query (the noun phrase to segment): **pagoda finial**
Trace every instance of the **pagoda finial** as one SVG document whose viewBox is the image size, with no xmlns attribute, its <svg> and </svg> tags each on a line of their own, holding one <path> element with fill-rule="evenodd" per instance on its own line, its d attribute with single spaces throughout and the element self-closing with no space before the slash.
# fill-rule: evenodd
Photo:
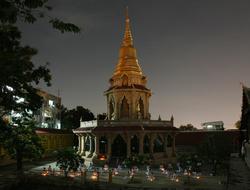
<svg viewBox="0 0 250 190">
<path fill-rule="evenodd" d="M 240 82 L 241 87 L 244 88 L 244 83 L 242 82 Z"/>
<path fill-rule="evenodd" d="M 126 23 L 128 19 L 128 23 L 129 21 L 129 17 L 128 10 L 128 6 L 126 6 L 126 11 L 125 9 L 126 13 L 125 11 L 126 19 Z"/>
<path fill-rule="evenodd" d="M 125 31 L 123 40 L 122 45 L 123 46 L 133 46 L 133 42 L 132 35 L 130 27 L 130 21 L 128 11 L 128 5 L 126 8 L 125 16 L 126 16 Z"/>
</svg>

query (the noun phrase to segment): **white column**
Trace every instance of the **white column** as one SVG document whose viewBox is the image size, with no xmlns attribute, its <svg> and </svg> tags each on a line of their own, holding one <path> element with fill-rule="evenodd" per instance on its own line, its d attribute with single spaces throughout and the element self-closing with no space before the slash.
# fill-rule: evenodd
<svg viewBox="0 0 250 190">
<path fill-rule="evenodd" d="M 78 154 L 81 154 L 81 137 L 82 136 L 78 135 Z"/>
<path fill-rule="evenodd" d="M 85 133 L 82 137 L 81 135 L 81 153 L 85 153 Z"/>
<path fill-rule="evenodd" d="M 93 151 L 92 138 L 91 134 L 90 136 L 89 134 L 90 144 L 90 148 L 89 152 L 92 153 Z"/>
<path fill-rule="evenodd" d="M 95 137 L 95 154 L 98 155 L 99 155 L 99 137 L 97 134 Z"/>
</svg>

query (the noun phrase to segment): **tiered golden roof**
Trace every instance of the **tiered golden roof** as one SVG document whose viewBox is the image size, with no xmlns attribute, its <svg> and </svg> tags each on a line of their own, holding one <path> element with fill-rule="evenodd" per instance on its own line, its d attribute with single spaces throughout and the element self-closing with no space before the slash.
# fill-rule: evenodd
<svg viewBox="0 0 250 190">
<path fill-rule="evenodd" d="M 126 14 L 125 31 L 124 36 L 121 47 L 120 48 L 119 56 L 119 60 L 114 72 L 113 77 L 118 76 L 122 76 L 123 74 L 130 75 L 138 75 L 142 76 L 142 71 L 138 62 L 136 51 L 136 49 L 134 48 L 132 35 L 130 27 L 130 20 L 128 14 L 128 7 L 126 10 Z"/>
</svg>

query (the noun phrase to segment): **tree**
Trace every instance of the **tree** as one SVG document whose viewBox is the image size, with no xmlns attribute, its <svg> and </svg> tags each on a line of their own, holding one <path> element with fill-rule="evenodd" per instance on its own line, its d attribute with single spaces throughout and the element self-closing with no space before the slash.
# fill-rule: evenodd
<svg viewBox="0 0 250 190">
<path fill-rule="evenodd" d="M 74 170 L 72 171 L 77 171 L 77 169 L 80 165 L 84 163 L 84 161 L 81 157 L 81 156 L 77 154 L 76 150 L 72 149 L 64 149 L 66 150 L 62 150 L 58 151 L 57 156 L 57 161 L 56 165 L 60 167 L 60 168 L 64 170 L 64 174 L 66 178 L 67 176 L 69 171 Z"/>
<path fill-rule="evenodd" d="M 78 106 L 74 109 L 68 110 L 68 109 L 64 107 L 62 110 L 61 115 L 61 120 L 62 128 L 67 129 L 72 129 L 79 128 L 80 126 L 80 121 L 87 121 L 94 120 L 95 118 L 93 113 L 88 109 L 81 106 Z"/>
<path fill-rule="evenodd" d="M 18 20 L 29 23 L 33 23 L 37 21 L 39 19 L 47 19 L 48 23 L 52 25 L 53 28 L 57 29 L 63 33 L 66 32 L 72 32 L 76 33 L 80 32 L 80 28 L 75 25 L 71 23 L 67 23 L 55 17 L 50 16 L 49 13 L 52 9 L 52 7 L 48 5 L 48 0 L 1 0 L 0 3 L 0 21 L 2 25 L 15 24 Z"/>
<path fill-rule="evenodd" d="M 19 117 L 21 118 L 17 118 L 13 119 L 15 124 L 13 125 L 7 122 L 3 123 L 5 121 L 1 120 L 0 127 L 0 141 L 3 142 L 3 146 L 8 152 L 11 157 L 17 161 L 17 170 L 22 170 L 22 161 L 24 158 L 29 159 L 38 158 L 42 155 L 43 151 L 44 151 L 42 147 L 41 140 L 38 136 L 35 131 L 36 126 L 34 121 L 27 117 Z"/>
<path fill-rule="evenodd" d="M 27 156 L 32 157 L 36 157 L 41 155 L 39 139 L 34 130 L 35 124 L 32 118 L 34 114 L 41 106 L 41 97 L 38 96 L 34 87 L 34 84 L 38 84 L 42 79 L 49 87 L 51 78 L 50 72 L 46 65 L 37 67 L 36 69 L 32 61 L 32 57 L 37 54 L 37 50 L 28 46 L 22 46 L 20 42 L 21 40 L 21 34 L 16 24 L 18 20 L 33 24 L 38 18 L 46 18 L 53 28 L 57 29 L 62 32 L 72 32 L 77 33 L 81 30 L 76 26 L 70 23 L 66 23 L 56 18 L 48 16 L 48 12 L 52 9 L 47 3 L 47 0 L 1 0 L 0 3 L 0 138 L 0 142 L 6 149 L 11 156 L 17 160 L 17 169 L 22 171 L 22 159 Z M 12 119 L 10 122 L 3 119 L 12 114 Z M 16 117 L 13 116 L 16 113 Z"/>
<path fill-rule="evenodd" d="M 36 90 L 33 86 L 33 82 L 34 83 L 38 84 L 40 80 L 45 81 L 47 85 L 51 85 L 50 84 L 51 77 L 49 69 L 45 66 L 41 66 L 35 69 L 33 62 L 31 60 L 32 57 L 37 54 L 37 50 L 28 46 L 24 46 L 24 47 L 20 45 L 21 34 L 15 26 L 9 25 L 0 26 L 0 90 L 0 104 L 1 110 L 0 112 L 2 116 L 8 114 L 12 111 L 19 112 L 25 112 L 30 111 L 35 112 L 41 105 L 41 98 L 37 95 Z"/>
<path fill-rule="evenodd" d="M 41 106 L 42 102 L 41 97 L 37 95 L 36 90 L 33 86 L 33 82 L 38 84 L 43 79 L 49 86 L 50 84 L 51 77 L 49 69 L 45 66 L 41 66 L 36 69 L 31 59 L 37 52 L 35 49 L 28 46 L 21 46 L 20 43 L 21 35 L 16 26 L 8 25 L 0 25 L 0 100 L 0 121 L 0 133 L 1 143 L 12 157 L 17 160 L 17 170 L 22 170 L 22 161 L 24 157 L 34 158 L 41 155 L 41 151 L 38 137 L 35 132 L 35 124 L 32 118 L 34 114 Z M 2 119 L 6 116 L 12 116 L 11 121 L 5 123 Z"/>
<path fill-rule="evenodd" d="M 188 124 L 186 125 L 182 125 L 178 128 L 182 131 L 194 131 L 198 129 L 196 128 L 191 124 Z"/>
<path fill-rule="evenodd" d="M 97 117 L 98 120 L 105 120 L 107 118 L 107 114 L 105 113 L 101 113 L 103 114 L 98 114 Z"/>
<path fill-rule="evenodd" d="M 235 127 L 238 129 L 240 129 L 241 125 L 241 120 L 239 120 L 235 123 Z"/>
</svg>

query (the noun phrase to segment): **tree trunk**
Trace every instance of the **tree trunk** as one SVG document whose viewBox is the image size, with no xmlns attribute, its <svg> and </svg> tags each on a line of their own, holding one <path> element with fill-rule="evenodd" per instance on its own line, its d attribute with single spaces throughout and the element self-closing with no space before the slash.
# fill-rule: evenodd
<svg viewBox="0 0 250 190">
<path fill-rule="evenodd" d="M 17 165 L 17 171 L 22 171 L 23 169 L 23 162 L 22 164 L 23 158 L 22 153 L 19 151 L 17 151 L 16 159 Z"/>
<path fill-rule="evenodd" d="M 67 177 L 68 175 L 68 170 L 65 169 L 64 172 L 64 176 Z"/>
</svg>

